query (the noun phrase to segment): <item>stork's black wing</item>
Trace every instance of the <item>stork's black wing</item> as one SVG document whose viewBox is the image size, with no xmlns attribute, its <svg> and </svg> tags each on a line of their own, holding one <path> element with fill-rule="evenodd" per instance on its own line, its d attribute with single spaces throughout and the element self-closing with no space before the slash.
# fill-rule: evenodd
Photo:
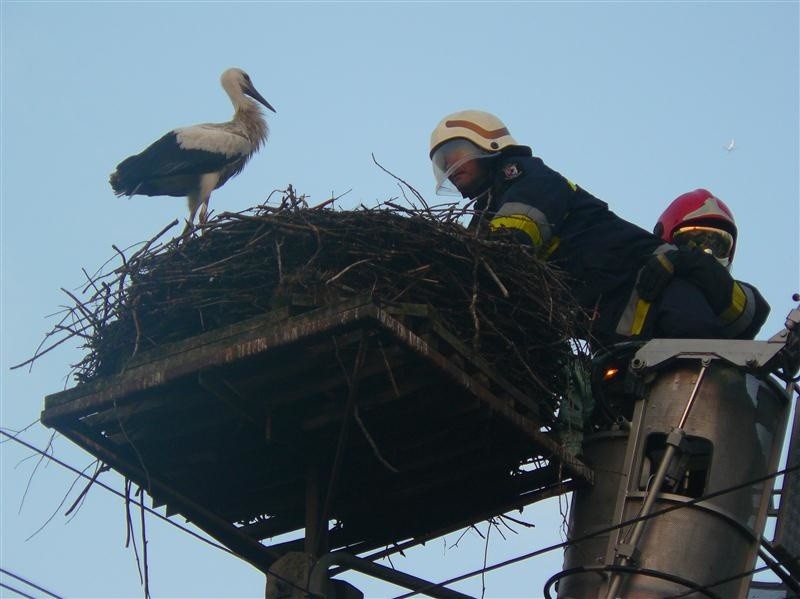
<svg viewBox="0 0 800 599">
<path fill-rule="evenodd" d="M 110 178 L 110 183 L 116 195 L 162 195 L 185 196 L 194 188 L 200 175 L 221 170 L 247 158 L 251 150 L 250 142 L 244 137 L 225 128 L 225 125 L 198 125 L 191 127 L 177 129 L 167 133 L 140 153 L 122 161 Z"/>
</svg>

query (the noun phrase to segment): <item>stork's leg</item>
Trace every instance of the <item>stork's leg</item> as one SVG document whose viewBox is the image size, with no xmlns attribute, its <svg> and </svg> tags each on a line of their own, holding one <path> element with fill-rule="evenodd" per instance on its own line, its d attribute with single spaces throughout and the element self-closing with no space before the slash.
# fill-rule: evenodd
<svg viewBox="0 0 800 599">
<path fill-rule="evenodd" d="M 197 189 L 189 194 L 187 198 L 189 213 L 189 218 L 182 234 L 184 237 L 192 230 L 195 216 L 199 212 L 199 224 L 204 225 L 207 219 L 208 205 L 211 193 L 216 187 L 219 181 L 219 173 L 206 173 L 201 176 Z"/>
<path fill-rule="evenodd" d="M 198 219 L 199 224 L 205 225 L 207 221 L 208 203 L 208 197 L 206 201 L 200 204 Z"/>
<path fill-rule="evenodd" d="M 196 191 L 189 194 L 187 198 L 189 212 L 189 216 L 181 236 L 187 236 L 191 231 L 193 227 L 194 218 L 200 204 L 200 197 L 199 192 Z"/>
<path fill-rule="evenodd" d="M 200 201 L 199 206 L 199 222 L 202 226 L 206 223 L 208 214 L 208 208 L 211 192 L 216 188 L 219 181 L 219 172 L 203 174 L 200 182 L 199 197 Z"/>
</svg>

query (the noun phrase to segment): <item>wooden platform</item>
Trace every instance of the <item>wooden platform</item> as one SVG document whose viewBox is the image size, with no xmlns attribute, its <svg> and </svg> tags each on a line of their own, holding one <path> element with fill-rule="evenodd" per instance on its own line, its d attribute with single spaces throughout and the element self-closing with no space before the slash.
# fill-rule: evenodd
<svg viewBox="0 0 800 599">
<path fill-rule="evenodd" d="M 135 356 L 123 373 L 46 397 L 41 420 L 142 487 L 170 513 L 179 513 L 263 571 L 287 550 L 323 551 L 345 548 L 356 554 L 385 554 L 565 491 L 591 480 L 592 472 L 583 464 L 565 453 L 553 435 L 540 425 L 538 406 L 477 357 L 444 328 L 430 309 L 417 305 L 382 306 L 365 297 L 318 309 L 299 301 L 285 309 Z M 268 540 L 288 532 L 290 540 L 271 544 Z"/>
</svg>

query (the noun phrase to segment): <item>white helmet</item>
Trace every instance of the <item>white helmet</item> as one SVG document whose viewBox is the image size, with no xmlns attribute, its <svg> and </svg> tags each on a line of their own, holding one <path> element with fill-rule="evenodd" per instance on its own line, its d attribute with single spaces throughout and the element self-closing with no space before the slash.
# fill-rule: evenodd
<svg viewBox="0 0 800 599">
<path fill-rule="evenodd" d="M 431 134 L 430 152 L 436 183 L 436 193 L 451 194 L 458 193 L 449 181 L 449 177 L 462 165 L 469 160 L 495 157 L 505 148 L 518 145 L 503 122 L 491 113 L 475 110 L 467 110 L 454 113 L 441 120 Z"/>
</svg>

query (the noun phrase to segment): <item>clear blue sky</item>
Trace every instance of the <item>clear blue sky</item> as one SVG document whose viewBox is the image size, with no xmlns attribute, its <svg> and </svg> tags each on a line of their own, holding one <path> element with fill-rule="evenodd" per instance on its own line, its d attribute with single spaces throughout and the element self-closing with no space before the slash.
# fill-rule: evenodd
<svg viewBox="0 0 800 599">
<path fill-rule="evenodd" d="M 278 113 L 268 115 L 272 138 L 242 173 L 211 196 L 213 210 L 243 210 L 290 184 L 316 202 L 352 189 L 339 206 L 371 205 L 399 194 L 394 181 L 374 165 L 370 155 L 431 198 L 433 179 L 427 154 L 430 131 L 444 114 L 467 108 L 485 109 L 502 117 L 518 140 L 529 145 L 552 167 L 609 203 L 616 213 L 649 229 L 668 201 L 695 187 L 708 187 L 734 210 L 741 233 L 733 274 L 758 286 L 774 308 L 760 338 L 778 332 L 800 286 L 799 245 L 800 16 L 797 2 L 522 2 L 462 3 L 2 2 L 1 95 L 2 318 L 0 427 L 17 430 L 38 419 L 45 395 L 73 384 L 64 378 L 82 351 L 73 345 L 45 356 L 30 372 L 8 368 L 29 357 L 55 321 L 45 318 L 69 300 L 58 288 L 75 289 L 82 281 L 81 267 L 93 272 L 120 248 L 149 238 L 174 218 L 185 217 L 185 201 L 173 198 L 115 198 L 107 177 L 121 159 L 140 150 L 174 126 L 229 120 L 232 110 L 217 78 L 227 66 L 243 67 Z M 21 501 L 35 463 L 27 451 L 8 443 L 0 444 L 0 564 L 66 597 L 141 597 L 133 554 L 126 548 L 123 503 L 101 489 L 92 490 L 78 515 L 67 522 L 62 509 L 40 533 L 27 540 L 56 510 L 74 478 L 54 464 L 39 469 Z M 254 568 L 152 519 L 148 523 L 151 589 L 155 597 L 263 597 L 263 577 Z M 484 540 L 469 532 L 455 549 L 456 534 L 393 560 L 395 566 L 436 581 L 482 566 Z M 522 514 L 537 527 L 506 541 L 493 532 L 488 549 L 489 564 L 561 541 L 559 502 L 549 501 Z M 554 552 L 486 576 L 487 597 L 539 597 L 544 581 L 561 567 L 561 554 Z M 81 468 L 92 459 L 63 439 L 56 440 L 55 455 Z M 38 424 L 21 436 L 41 448 L 50 433 Z M 358 582 L 369 596 L 390 596 L 396 589 Z M 480 576 L 459 588 L 480 596 Z M 120 478 L 105 474 L 102 480 L 120 489 Z"/>
</svg>

